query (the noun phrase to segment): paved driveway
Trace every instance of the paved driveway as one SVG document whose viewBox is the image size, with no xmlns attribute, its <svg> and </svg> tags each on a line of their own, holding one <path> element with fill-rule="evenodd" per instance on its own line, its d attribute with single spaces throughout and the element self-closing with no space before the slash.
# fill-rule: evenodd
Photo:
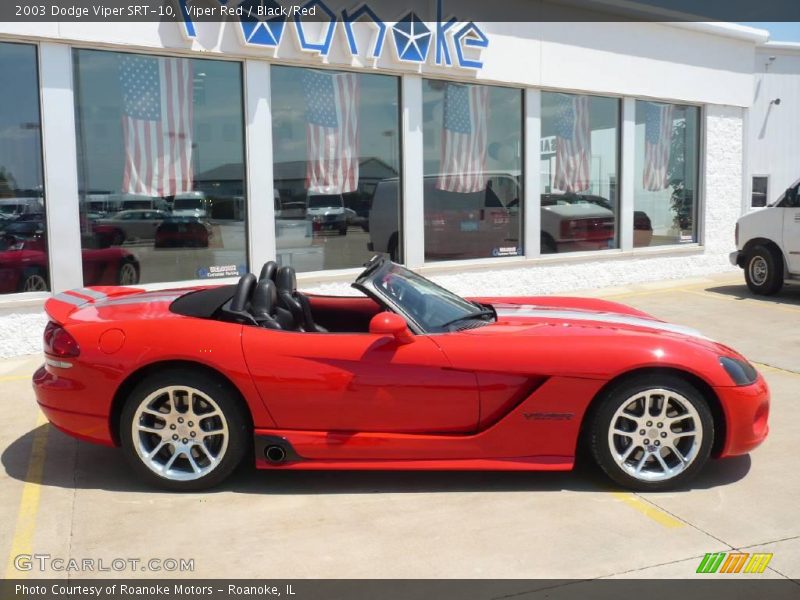
<svg viewBox="0 0 800 600">
<path fill-rule="evenodd" d="M 788 289 L 774 300 L 750 297 L 739 277 L 725 277 L 620 288 L 588 293 L 625 302 L 669 320 L 693 326 L 738 349 L 759 365 L 773 392 L 770 439 L 751 455 L 711 463 L 689 489 L 669 493 L 638 494 L 616 491 L 590 468 L 572 473 L 383 473 L 243 472 L 214 493 L 179 495 L 145 489 L 132 475 L 119 451 L 79 443 L 45 425 L 34 404 L 29 378 L 40 358 L 0 361 L 0 448 L 3 468 L 0 478 L 0 549 L 9 560 L 20 553 L 43 553 L 53 557 L 102 560 L 107 568 L 114 559 L 194 559 L 194 577 L 434 577 L 583 578 L 606 577 L 692 577 L 704 553 L 735 550 L 775 553 L 763 577 L 800 577 L 800 473 L 797 448 L 800 403 L 800 288 Z M 94 573 L 103 576 L 181 576 L 180 572 L 155 573 L 125 568 L 118 573 Z M 9 561 L 7 576 L 19 576 Z M 58 577 L 64 574 L 48 570 L 44 576 Z"/>
</svg>

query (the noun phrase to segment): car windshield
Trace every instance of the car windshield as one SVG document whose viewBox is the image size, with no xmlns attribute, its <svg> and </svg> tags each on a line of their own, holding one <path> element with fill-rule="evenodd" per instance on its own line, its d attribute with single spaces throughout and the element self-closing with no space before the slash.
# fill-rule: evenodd
<svg viewBox="0 0 800 600">
<path fill-rule="evenodd" d="M 198 198 L 176 198 L 173 205 L 174 209 L 200 209 L 203 207 L 203 203 L 202 199 Z"/>
<path fill-rule="evenodd" d="M 450 331 L 452 326 L 460 321 L 483 320 L 495 317 L 493 309 L 469 301 L 417 274 L 397 264 L 386 261 L 380 263 L 377 269 L 372 262 L 356 282 L 355 287 L 378 295 L 383 302 L 417 324 L 422 331 L 429 333 Z"/>
</svg>

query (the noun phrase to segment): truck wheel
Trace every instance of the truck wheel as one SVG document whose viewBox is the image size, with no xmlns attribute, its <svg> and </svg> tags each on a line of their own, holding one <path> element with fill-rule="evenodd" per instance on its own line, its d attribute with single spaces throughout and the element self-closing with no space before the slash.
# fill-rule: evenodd
<svg viewBox="0 0 800 600">
<path fill-rule="evenodd" d="M 781 257 L 767 247 L 760 245 L 754 248 L 748 255 L 745 262 L 745 279 L 748 287 L 754 294 L 763 295 L 773 295 L 780 291 L 783 285 L 783 267 Z"/>
</svg>

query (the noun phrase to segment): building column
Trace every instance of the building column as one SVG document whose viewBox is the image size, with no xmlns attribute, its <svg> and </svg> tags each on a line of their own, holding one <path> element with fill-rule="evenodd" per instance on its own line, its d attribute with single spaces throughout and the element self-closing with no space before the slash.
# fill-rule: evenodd
<svg viewBox="0 0 800 600">
<path fill-rule="evenodd" d="M 274 198 L 270 66 L 266 61 L 254 60 L 245 60 L 244 65 L 245 107 L 246 119 L 246 158 L 247 188 L 246 194 L 247 212 L 248 263 L 250 271 L 258 272 L 265 261 L 276 259 L 276 246 Z"/>
<path fill-rule="evenodd" d="M 541 161 L 541 90 L 528 88 L 524 90 L 524 129 L 523 164 L 523 217 L 524 221 L 523 230 L 523 247 L 525 258 L 535 258 L 540 256 L 541 250 L 541 193 L 540 171 Z"/>
<path fill-rule="evenodd" d="M 618 187 L 619 203 L 619 212 L 618 219 L 620 248 L 624 251 L 633 249 L 634 192 L 635 172 L 636 110 L 636 98 L 625 97 L 622 103 L 622 129 L 620 155 L 621 159 L 620 172 L 620 178 Z"/>
<path fill-rule="evenodd" d="M 68 45 L 44 42 L 39 45 L 40 84 L 41 88 L 41 114 L 45 208 L 48 235 L 49 273 L 51 291 L 56 293 L 83 286 L 77 153 L 72 53 Z"/>
<path fill-rule="evenodd" d="M 401 163 L 402 181 L 401 239 L 403 250 L 403 261 L 407 267 L 416 268 L 424 265 L 424 205 L 423 201 L 424 187 L 424 160 L 422 86 L 422 77 L 406 75 L 401 78 L 401 94 L 402 110 L 401 117 L 402 139 L 401 149 L 402 159 Z"/>
</svg>

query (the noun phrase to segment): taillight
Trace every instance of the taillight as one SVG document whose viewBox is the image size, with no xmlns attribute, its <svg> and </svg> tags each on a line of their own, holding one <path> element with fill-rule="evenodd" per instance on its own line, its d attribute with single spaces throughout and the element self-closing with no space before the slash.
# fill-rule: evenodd
<svg viewBox="0 0 800 600">
<path fill-rule="evenodd" d="M 59 357 L 77 357 L 80 353 L 79 345 L 72 335 L 68 332 L 60 324 L 50 321 L 45 328 L 43 340 L 44 353 Z"/>
<path fill-rule="evenodd" d="M 567 239 L 575 237 L 575 235 L 579 227 L 579 222 L 574 220 L 566 220 L 561 222 L 560 227 L 561 239 Z"/>
</svg>

